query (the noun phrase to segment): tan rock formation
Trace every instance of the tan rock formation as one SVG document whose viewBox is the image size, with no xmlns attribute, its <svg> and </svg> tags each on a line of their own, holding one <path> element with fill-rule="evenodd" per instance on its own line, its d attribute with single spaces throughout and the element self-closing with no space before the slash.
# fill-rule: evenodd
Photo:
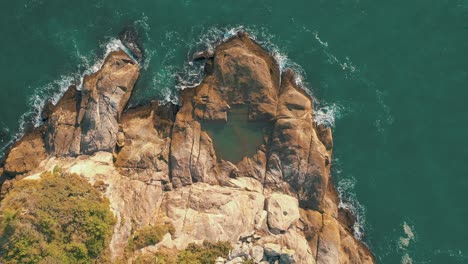
<svg viewBox="0 0 468 264">
<path fill-rule="evenodd" d="M 135 179 L 148 183 L 153 183 L 159 180 L 165 184 L 170 183 L 169 174 L 169 153 L 171 140 L 170 136 L 175 114 L 172 106 L 159 106 L 157 103 L 152 105 L 131 109 L 122 115 L 121 122 L 121 129 L 117 141 L 115 166 L 119 169 L 121 173 Z"/>
<path fill-rule="evenodd" d="M 77 122 L 81 128 L 82 134 L 80 151 L 85 154 L 89 154 L 98 151 L 112 151 L 116 143 L 116 136 L 118 132 L 118 120 L 131 95 L 134 85 L 139 76 L 139 65 L 123 51 L 121 50 L 112 53 L 108 56 L 101 69 L 94 74 L 85 77 L 82 88 L 82 97 Z"/>
<path fill-rule="evenodd" d="M 4 172 L 8 174 L 15 175 L 22 174 L 32 170 L 39 166 L 41 161 L 47 158 L 44 145 L 43 134 L 42 129 L 38 128 L 26 134 L 23 138 L 13 145 L 9 152 L 5 161 Z"/>
<path fill-rule="evenodd" d="M 206 76 L 199 86 L 181 91 L 179 106 L 152 104 L 124 110 L 139 74 L 139 65 L 123 51 L 110 53 L 100 70 L 85 78 L 82 90 L 70 87 L 61 100 L 44 115 L 44 125 L 27 134 L 10 149 L 4 165 L 5 174 L 20 175 L 30 180 L 38 179 L 41 172 L 60 166 L 64 172 L 81 174 L 107 196 L 117 220 L 110 248 L 115 258 L 123 257 L 128 240 L 134 231 L 144 226 L 167 222 L 174 226 L 174 231 L 165 235 L 161 242 L 126 255 L 130 264 L 137 254 L 156 252 L 162 248 L 183 249 L 191 242 L 200 243 L 205 240 L 230 242 L 235 246 L 226 263 L 237 263 L 247 258 L 255 259 L 255 263 L 361 263 L 374 263 L 373 257 L 367 247 L 350 233 L 349 222 L 341 223 L 339 219 L 352 219 L 338 213 L 339 198 L 330 176 L 331 159 L 333 144 L 331 129 L 314 123 L 313 99 L 296 84 L 294 74 L 290 69 L 281 73 L 278 64 L 270 53 L 258 45 L 243 32 L 218 45 L 213 53 L 200 53 L 196 58 L 206 60 Z M 261 135 L 263 140 L 250 155 L 246 155 L 238 162 L 224 161 L 206 127 L 211 124 L 224 125 L 231 121 L 232 109 L 241 106 L 247 108 L 246 119 L 250 123 L 261 123 L 266 125 Z M 7 191 L 7 181 L 1 190 Z"/>
<path fill-rule="evenodd" d="M 81 92 L 77 90 L 75 86 L 70 86 L 56 106 L 51 106 L 49 112 L 50 112 L 45 123 L 45 141 L 48 152 L 57 155 L 76 155 L 80 153 L 80 147 L 81 131 L 77 124 L 77 115 L 78 115 Z"/>
<path fill-rule="evenodd" d="M 299 211 L 298 202 L 295 198 L 288 195 L 278 193 L 274 193 L 266 200 L 266 207 L 268 214 L 268 225 L 272 233 L 279 234 L 288 230 L 299 218 Z"/>
</svg>

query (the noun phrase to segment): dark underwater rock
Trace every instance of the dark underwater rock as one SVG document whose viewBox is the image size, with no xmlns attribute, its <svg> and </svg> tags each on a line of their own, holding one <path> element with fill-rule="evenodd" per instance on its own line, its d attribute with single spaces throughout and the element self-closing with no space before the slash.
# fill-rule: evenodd
<svg viewBox="0 0 468 264">
<path fill-rule="evenodd" d="M 139 34 L 135 27 L 133 26 L 126 26 L 118 35 L 118 36 L 123 45 L 126 46 L 133 55 L 138 61 L 142 61 L 144 55 L 142 49 L 140 48 L 139 41 Z"/>
</svg>

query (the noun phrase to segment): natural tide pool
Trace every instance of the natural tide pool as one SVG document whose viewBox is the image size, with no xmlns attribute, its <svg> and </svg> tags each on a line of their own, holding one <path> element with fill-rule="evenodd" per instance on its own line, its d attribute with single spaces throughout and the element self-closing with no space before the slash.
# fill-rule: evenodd
<svg viewBox="0 0 468 264">
<path fill-rule="evenodd" d="M 213 140 L 215 151 L 220 158 L 231 162 L 235 164 L 242 160 L 243 157 L 247 156 L 251 156 L 255 154 L 257 150 L 264 142 L 268 132 L 271 128 L 271 123 L 267 122 L 251 121 L 248 120 L 248 106 L 244 105 L 236 105 L 231 107 L 228 113 L 228 119 L 226 123 L 220 122 L 203 122 L 202 127 L 209 135 Z"/>
</svg>

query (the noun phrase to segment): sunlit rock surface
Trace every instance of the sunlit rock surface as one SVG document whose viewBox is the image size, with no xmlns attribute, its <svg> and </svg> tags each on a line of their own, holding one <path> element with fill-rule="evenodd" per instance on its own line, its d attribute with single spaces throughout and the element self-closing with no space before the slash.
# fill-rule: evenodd
<svg viewBox="0 0 468 264">
<path fill-rule="evenodd" d="M 314 124 L 313 99 L 295 83 L 294 71 L 288 69 L 282 72 L 272 55 L 257 44 L 243 32 L 218 45 L 213 54 L 196 56 L 206 62 L 205 76 L 200 85 L 180 92 L 180 105 L 154 103 L 125 109 L 139 75 L 139 64 L 122 50 L 110 53 L 99 71 L 85 78 L 81 91 L 71 86 L 57 105 L 49 107 L 42 126 L 31 131 L 11 147 L 2 166 L 2 194 L 7 193 L 13 180 L 37 180 L 41 172 L 52 170 L 58 165 L 66 173 L 75 173 L 89 180 L 110 200 L 111 208 L 117 219 L 110 248 L 114 258 L 123 258 L 128 240 L 134 231 L 145 226 L 170 222 L 175 230 L 165 235 L 162 241 L 125 256 L 132 263 L 132 256 L 146 252 L 156 252 L 162 248 L 183 249 L 190 243 L 208 241 L 229 241 L 234 247 L 227 259 L 219 259 L 220 263 L 235 263 L 239 260 L 252 259 L 256 263 L 345 263 L 373 263 L 374 259 L 365 245 L 353 237 L 347 223 L 340 223 L 338 215 L 338 197 L 330 175 L 333 143 L 331 129 Z M 232 129 L 227 143 L 216 132 Z M 234 109 L 244 109 L 233 118 Z M 237 155 L 229 155 L 230 145 Z M 249 130 L 251 126 L 260 130 Z"/>
</svg>

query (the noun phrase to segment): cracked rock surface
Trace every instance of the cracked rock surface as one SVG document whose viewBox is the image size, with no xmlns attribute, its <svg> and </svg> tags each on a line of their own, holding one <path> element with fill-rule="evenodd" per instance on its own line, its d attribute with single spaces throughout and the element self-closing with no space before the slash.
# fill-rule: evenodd
<svg viewBox="0 0 468 264">
<path fill-rule="evenodd" d="M 314 123 L 313 98 L 295 83 L 295 73 L 289 69 L 281 71 L 273 56 L 242 32 L 217 46 L 212 54 L 196 57 L 206 62 L 204 79 L 197 87 L 180 91 L 179 105 L 153 103 L 125 109 L 139 75 L 139 64 L 122 50 L 110 53 L 99 71 L 84 78 L 81 89 L 71 86 L 56 106 L 50 106 L 45 115 L 43 125 L 27 133 L 10 148 L 0 169 L 3 196 L 9 190 L 12 181 L 37 179 L 41 173 L 60 166 L 64 172 L 79 174 L 94 184 L 98 182 L 102 193 L 110 200 L 111 208 L 117 219 L 110 247 L 114 258 L 122 257 L 132 232 L 144 226 L 171 223 L 175 231 L 166 234 L 158 244 L 149 246 L 132 253 L 135 256 L 165 248 L 181 250 L 191 243 L 229 241 L 234 247 L 227 259 L 219 258 L 216 263 L 242 263 L 249 258 L 257 263 L 375 263 L 372 254 L 362 242 L 354 238 L 348 223 L 340 222 L 338 205 L 339 199 L 330 174 L 333 144 L 331 129 Z M 222 159 L 216 149 L 217 143 L 204 127 L 211 124 L 227 124 L 230 120 L 230 110 L 240 106 L 247 109 L 245 117 L 250 123 L 261 122 L 266 124 L 262 142 L 257 146 L 248 146 L 257 149 L 237 162 Z M 131 264 L 133 257 L 126 259 Z"/>
</svg>

